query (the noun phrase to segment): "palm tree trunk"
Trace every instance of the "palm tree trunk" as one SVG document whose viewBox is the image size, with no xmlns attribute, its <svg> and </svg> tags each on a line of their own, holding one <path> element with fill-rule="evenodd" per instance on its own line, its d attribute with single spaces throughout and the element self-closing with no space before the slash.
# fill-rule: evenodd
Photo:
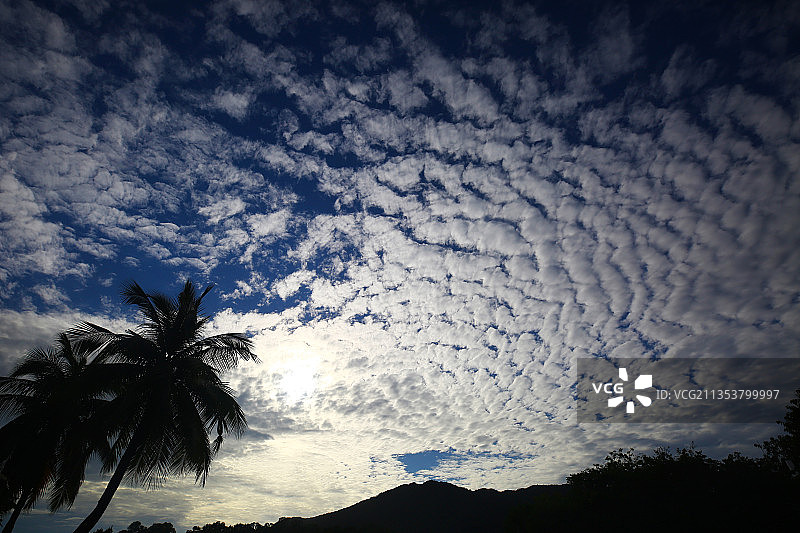
<svg viewBox="0 0 800 533">
<path fill-rule="evenodd" d="M 122 481 L 126 472 L 135 456 L 144 437 L 144 433 L 140 426 L 134 433 L 124 453 L 118 463 L 115 471 L 108 483 L 96 506 L 92 511 L 79 525 L 73 533 L 89 533 L 91 529 L 95 526 L 109 505 L 115 493 Z"/>
<path fill-rule="evenodd" d="M 17 503 L 13 509 L 12 515 L 10 516 L 8 521 L 2 529 L 2 533 L 10 533 L 13 529 L 18 518 L 22 510 L 25 506 L 25 502 L 31 497 L 32 490 L 28 489 L 23 491 Z"/>
</svg>

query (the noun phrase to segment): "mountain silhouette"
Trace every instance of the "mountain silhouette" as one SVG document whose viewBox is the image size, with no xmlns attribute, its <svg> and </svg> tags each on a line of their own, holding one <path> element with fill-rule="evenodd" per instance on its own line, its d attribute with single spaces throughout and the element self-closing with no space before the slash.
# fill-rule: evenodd
<svg viewBox="0 0 800 533">
<path fill-rule="evenodd" d="M 311 518 L 283 518 L 271 527 L 278 532 L 346 532 L 358 533 L 367 532 L 384 533 L 448 531 L 486 533 L 503 531 L 505 518 L 511 510 L 527 503 L 539 495 L 565 492 L 566 485 L 536 485 L 522 489 L 501 491 L 490 489 L 469 490 L 448 483 L 430 480 L 421 484 L 413 483 L 402 485 L 343 509 Z"/>
</svg>

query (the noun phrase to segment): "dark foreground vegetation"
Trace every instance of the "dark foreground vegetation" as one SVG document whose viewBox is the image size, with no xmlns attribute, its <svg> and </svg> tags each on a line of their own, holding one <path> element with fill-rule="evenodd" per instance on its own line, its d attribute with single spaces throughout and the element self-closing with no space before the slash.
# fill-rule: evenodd
<svg viewBox="0 0 800 533">
<path fill-rule="evenodd" d="M 796 469 L 800 462 L 800 393 L 799 389 L 788 407 L 782 426 L 784 433 L 756 446 L 762 450 L 762 458 L 750 458 L 736 452 L 721 460 L 712 459 L 692 446 L 676 450 L 659 448 L 648 454 L 622 449 L 611 452 L 603 463 L 569 476 L 565 485 L 537 485 L 513 491 L 471 490 L 436 481 L 400 486 L 347 508 L 312 518 L 285 518 L 274 524 L 240 524 L 228 526 L 221 522 L 193 528 L 185 533 L 273 533 L 462 532 L 544 532 L 601 531 L 630 532 L 653 531 L 796 531 L 800 520 L 800 478 Z M 124 531 L 131 533 L 176 533 L 171 524 L 156 524 L 146 529 L 137 522 Z"/>
</svg>

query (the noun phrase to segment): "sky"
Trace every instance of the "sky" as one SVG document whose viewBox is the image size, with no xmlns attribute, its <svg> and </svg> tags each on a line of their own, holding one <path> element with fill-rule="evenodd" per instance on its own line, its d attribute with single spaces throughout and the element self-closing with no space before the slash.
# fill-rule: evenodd
<svg viewBox="0 0 800 533">
<path fill-rule="evenodd" d="M 121 529 L 133 521 L 171 521 L 179 531 L 209 522 L 271 522 L 282 516 L 310 516 L 341 508 L 403 483 L 439 478 L 465 487 L 506 489 L 564 481 L 565 476 L 600 461 L 614 448 L 695 445 L 716 458 L 736 449 L 754 455 L 753 444 L 779 432 L 776 424 L 577 424 L 575 409 L 576 359 L 586 357 L 798 357 L 800 326 L 800 14 L 797 2 L 364 2 L 295 2 L 224 0 L 214 2 L 0 1 L 0 372 L 7 373 L 28 348 L 49 345 L 59 330 L 86 319 L 120 331 L 138 321 L 118 296 L 123 282 L 134 279 L 146 289 L 177 294 L 184 279 L 216 286 L 205 302 L 213 321 L 209 333 L 243 331 L 252 337 L 261 364 L 245 363 L 227 374 L 251 425 L 241 440 L 227 439 L 203 488 L 188 479 L 171 479 L 157 491 L 121 487 L 99 525 Z M 42 509 L 20 519 L 17 531 L 69 531 L 91 509 L 105 484 L 91 471 L 74 508 L 51 515 Z"/>
</svg>

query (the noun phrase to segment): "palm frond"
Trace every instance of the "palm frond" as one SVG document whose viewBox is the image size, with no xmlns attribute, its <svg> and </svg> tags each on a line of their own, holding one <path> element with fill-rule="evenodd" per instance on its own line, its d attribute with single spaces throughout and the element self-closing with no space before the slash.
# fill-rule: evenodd
<svg viewBox="0 0 800 533">
<path fill-rule="evenodd" d="M 109 342 L 107 348 L 111 353 L 107 359 L 118 362 L 122 362 L 135 364 L 146 367 L 163 358 L 165 354 L 163 348 L 156 343 L 153 339 L 146 337 L 135 331 L 128 331 L 124 334 L 118 335 L 113 341 Z"/>
<path fill-rule="evenodd" d="M 240 360 L 251 360 L 258 363 L 258 358 L 252 351 L 253 345 L 252 341 L 240 333 L 226 333 L 205 338 L 193 344 L 190 348 L 191 356 L 199 358 L 221 371 L 226 371 L 236 367 Z"/>
<path fill-rule="evenodd" d="M 161 315 L 153 304 L 149 295 L 134 281 L 130 281 L 123 284 L 123 288 L 121 293 L 126 304 L 133 305 L 137 307 L 144 317 L 145 321 L 144 325 L 149 329 L 148 333 L 154 337 L 160 337 L 163 332 L 163 324 Z"/>
<path fill-rule="evenodd" d="M 37 402 L 36 398 L 26 395 L 16 394 L 0 394 L 0 417 L 16 417 L 22 415 L 23 413 L 32 411 L 38 402 Z"/>
<path fill-rule="evenodd" d="M 93 323 L 85 321 L 77 324 L 65 331 L 66 335 L 71 339 L 76 339 L 95 338 L 96 340 L 105 342 L 116 335 L 116 334 L 109 330 Z"/>
<path fill-rule="evenodd" d="M 61 374 L 61 370 L 58 359 L 58 353 L 54 350 L 48 349 L 36 348 L 29 351 L 23 360 L 19 362 L 9 375 L 11 377 L 30 376 L 37 379 L 44 379 Z"/>
<path fill-rule="evenodd" d="M 76 349 L 85 350 L 92 353 L 91 359 L 97 363 L 102 363 L 114 353 L 109 344 L 118 338 L 118 334 L 100 326 L 89 322 L 82 322 L 72 327 L 65 332 L 73 344 L 77 343 Z"/>
<path fill-rule="evenodd" d="M 141 414 L 134 432 L 142 435 L 141 443 L 135 443 L 138 447 L 126 477 L 133 483 L 153 488 L 162 484 L 170 472 L 170 454 L 176 440 L 169 382 L 165 384 L 162 376 L 148 376 L 150 384 L 143 383 L 143 390 L 148 393 L 147 398 L 139 398 L 143 403 L 139 408 Z"/>
<path fill-rule="evenodd" d="M 183 347 L 196 341 L 201 336 L 202 326 L 198 322 L 199 301 L 196 295 L 194 287 L 190 280 L 186 281 L 183 291 L 178 296 L 176 312 L 170 332 L 173 343 L 171 347 L 174 353 L 181 351 Z"/>
<path fill-rule="evenodd" d="M 24 507 L 29 508 L 47 492 L 51 510 L 71 505 L 84 478 L 85 467 L 90 457 L 108 448 L 109 431 L 119 431 L 111 420 L 101 418 L 110 398 L 122 390 L 124 383 L 120 378 L 131 370 L 121 364 L 105 364 L 103 351 L 118 337 L 110 331 L 90 323 L 82 323 L 57 336 L 51 349 L 37 348 L 29 351 L 8 377 L 0 378 L 0 414 L 14 418 L 0 429 L 1 451 L 5 463 L 4 474 L 11 472 L 9 465 L 14 465 L 13 472 L 20 494 L 25 494 Z"/>
<path fill-rule="evenodd" d="M 246 418 L 241 408 L 233 395 L 233 390 L 224 383 L 216 385 L 208 384 L 201 386 L 195 385 L 191 390 L 201 415 L 204 420 L 209 431 L 216 428 L 218 435 L 230 433 L 239 438 L 247 428 Z"/>
<path fill-rule="evenodd" d="M 97 432 L 97 424 L 88 425 L 84 423 L 76 426 L 60 448 L 54 467 L 53 480 L 49 491 L 48 508 L 52 512 L 62 508 L 67 508 L 71 507 L 85 478 L 85 470 L 91 456 L 95 454 L 96 438 L 93 434 Z"/>
<path fill-rule="evenodd" d="M 73 351 L 73 347 L 65 332 L 61 332 L 58 336 L 55 342 L 60 356 L 60 360 L 59 362 L 63 364 L 65 370 L 67 370 L 71 367 L 79 366 L 78 354 L 79 352 Z"/>
<path fill-rule="evenodd" d="M 175 409 L 174 423 L 179 440 L 172 452 L 171 461 L 171 470 L 175 473 L 180 475 L 193 471 L 196 477 L 195 481 L 204 485 L 213 455 L 210 446 L 205 424 L 198 411 L 191 394 L 186 387 L 178 386 L 175 391 L 173 398 Z"/>
<path fill-rule="evenodd" d="M 35 381 L 26 378 L 16 377 L 0 377 L 0 393 L 5 393 L 15 395 L 29 395 L 34 393 L 37 389 Z"/>
</svg>

